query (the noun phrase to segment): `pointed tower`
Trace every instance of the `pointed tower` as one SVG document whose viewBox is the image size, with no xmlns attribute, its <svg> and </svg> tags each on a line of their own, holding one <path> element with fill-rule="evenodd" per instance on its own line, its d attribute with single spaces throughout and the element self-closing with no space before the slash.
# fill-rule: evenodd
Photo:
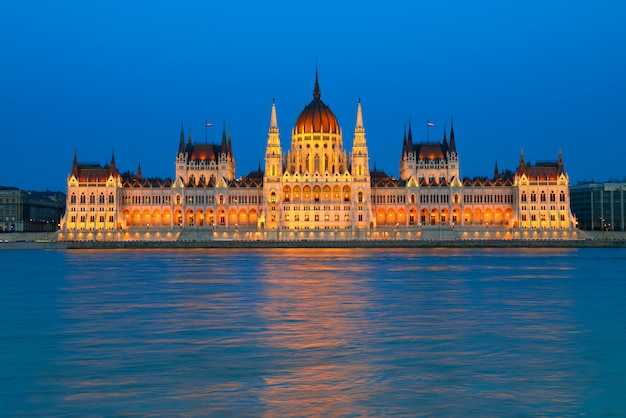
<svg viewBox="0 0 626 418">
<path fill-rule="evenodd" d="M 187 144 L 188 146 L 192 146 L 192 141 L 191 128 L 189 128 L 188 133 L 188 139 Z"/>
<path fill-rule="evenodd" d="M 357 112 L 352 151 L 352 175 L 359 179 L 369 178 L 369 166 L 368 149 L 366 144 L 365 131 L 363 123 L 362 109 L 360 99 L 359 99 L 357 107 Z"/>
<path fill-rule="evenodd" d="M 454 132 L 453 121 L 451 118 L 451 125 L 450 142 L 450 146 L 449 151 L 450 149 L 450 153 L 457 153 L 456 146 L 455 137 Z"/>
<path fill-rule="evenodd" d="M 559 149 L 559 155 L 558 159 L 557 166 L 558 173 L 559 175 L 564 173 L 564 167 L 563 160 L 562 151 L 563 150 Z"/>
<path fill-rule="evenodd" d="M 357 112 L 352 151 L 351 165 L 352 183 L 352 201 L 357 203 L 356 210 L 356 216 L 353 216 L 353 228 L 365 230 L 370 228 L 371 204 L 371 184 L 369 166 L 369 159 L 365 133 L 361 103 L 359 98 L 357 106 Z"/>
<path fill-rule="evenodd" d="M 494 177 L 493 175 L 494 181 L 498 179 L 499 177 L 499 170 L 497 161 L 496 159 L 494 171 Z"/>
<path fill-rule="evenodd" d="M 179 144 L 179 148 L 178 153 L 180 154 L 184 154 L 185 152 L 185 139 L 183 122 L 181 120 L 181 127 Z"/>
<path fill-rule="evenodd" d="M 400 162 L 400 168 L 399 170 L 401 179 L 406 180 L 411 177 L 414 173 L 416 169 L 416 154 L 414 151 L 412 136 L 411 120 L 409 118 L 408 129 L 408 135 L 407 137 L 406 124 L 405 126 L 403 142 L 403 151 Z"/>
<path fill-rule="evenodd" d="M 224 120 L 222 136 L 221 149 L 221 153 L 227 153 L 227 138 L 225 121 Z"/>
<path fill-rule="evenodd" d="M 72 170 L 72 175 L 74 175 L 77 179 L 79 175 L 79 169 L 78 165 L 77 156 L 76 150 L 75 150 L 73 159 Z"/>
<path fill-rule="evenodd" d="M 112 153 L 110 165 L 110 175 L 116 176 L 115 175 L 117 174 L 115 158 L 114 151 L 112 151 Z"/>
<path fill-rule="evenodd" d="M 181 126 L 178 151 L 176 156 L 176 160 L 175 167 L 176 178 L 186 178 L 187 174 L 186 165 L 187 165 L 188 151 L 185 142 L 184 126 L 181 120 Z"/>
<path fill-rule="evenodd" d="M 444 149 L 448 149 L 448 145 L 446 131 L 446 127 L 444 124 L 444 130 L 442 144 L 443 142 Z"/>
<path fill-rule="evenodd" d="M 139 160 L 138 165 L 137 174 L 137 178 L 140 182 L 142 179 L 142 172 L 140 162 Z"/>
<path fill-rule="evenodd" d="M 318 71 L 316 66 L 316 75 L 314 88 L 313 95 L 314 99 L 320 99 L 321 97 L 321 91 L 319 86 L 318 75 Z"/>
<path fill-rule="evenodd" d="M 459 156 L 457 152 L 454 131 L 453 120 L 451 117 L 451 127 L 450 134 L 449 145 L 448 149 L 446 153 L 447 161 L 447 178 L 449 182 L 454 178 L 460 179 L 459 173 L 460 169 Z M 445 138 L 445 132 L 444 134 L 444 140 Z"/>
<path fill-rule="evenodd" d="M 223 123 L 222 138 L 221 143 L 219 147 L 216 146 L 217 150 L 217 160 L 218 168 L 217 177 L 223 177 L 227 181 L 232 181 L 235 177 L 235 162 L 232 150 L 232 143 L 229 131 L 227 135 L 226 124 L 225 119 Z"/>
<path fill-rule="evenodd" d="M 270 123 L 266 148 L 265 163 L 265 169 L 264 182 L 279 182 L 282 175 L 282 152 L 280 144 L 279 130 L 277 122 L 277 116 L 275 102 L 273 99 L 272 103 Z"/>
</svg>

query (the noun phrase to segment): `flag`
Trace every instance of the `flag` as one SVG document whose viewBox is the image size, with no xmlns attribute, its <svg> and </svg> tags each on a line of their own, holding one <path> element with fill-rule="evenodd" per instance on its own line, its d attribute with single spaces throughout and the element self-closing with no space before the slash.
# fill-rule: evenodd
<svg viewBox="0 0 626 418">
<path fill-rule="evenodd" d="M 434 123 L 430 121 L 427 122 L 428 127 L 433 127 L 434 125 Z"/>
<path fill-rule="evenodd" d="M 206 121 L 206 125 L 207 127 L 211 127 L 212 125 L 212 123 L 208 121 Z"/>
</svg>

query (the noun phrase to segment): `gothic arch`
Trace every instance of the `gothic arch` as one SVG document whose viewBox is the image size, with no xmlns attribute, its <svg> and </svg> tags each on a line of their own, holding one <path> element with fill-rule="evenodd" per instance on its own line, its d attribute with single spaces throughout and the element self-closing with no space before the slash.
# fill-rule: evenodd
<svg viewBox="0 0 626 418">
<path fill-rule="evenodd" d="M 480 208 L 476 208 L 474 212 L 474 223 L 477 224 L 482 224 L 483 222 L 483 213 L 481 209 Z"/>
<path fill-rule="evenodd" d="M 397 219 L 395 210 L 393 208 L 389 208 L 387 212 L 387 218 L 386 220 L 388 225 L 394 225 L 397 223 Z"/>
<path fill-rule="evenodd" d="M 165 209 L 162 214 L 161 219 L 161 224 L 164 226 L 169 226 L 171 222 L 171 212 L 169 209 Z"/>
<path fill-rule="evenodd" d="M 185 216 L 185 224 L 189 226 L 193 226 L 194 224 L 194 211 L 191 209 L 187 209 Z"/>
<path fill-rule="evenodd" d="M 350 186 L 346 185 L 343 188 L 343 201 L 345 202 L 349 202 L 351 199 L 351 190 Z"/>
<path fill-rule="evenodd" d="M 238 216 L 238 221 L 239 225 L 248 225 L 249 222 L 248 215 L 245 209 L 241 209 Z"/>
<path fill-rule="evenodd" d="M 380 225 L 385 225 L 386 223 L 386 216 L 385 212 L 383 208 L 379 208 L 377 214 L 377 224 Z"/>
<path fill-rule="evenodd" d="M 485 224 L 490 225 L 494 224 L 494 217 L 493 212 L 491 208 L 487 207 L 484 212 L 484 222 Z"/>
<path fill-rule="evenodd" d="M 465 225 L 471 225 L 473 222 L 473 214 L 471 209 L 470 208 L 466 208 L 463 213 L 463 221 Z"/>
</svg>

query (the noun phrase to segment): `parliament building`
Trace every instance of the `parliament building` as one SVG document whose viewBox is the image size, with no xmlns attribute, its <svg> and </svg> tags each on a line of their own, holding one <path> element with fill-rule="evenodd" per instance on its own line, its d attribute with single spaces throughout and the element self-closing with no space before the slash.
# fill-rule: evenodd
<svg viewBox="0 0 626 418">
<path fill-rule="evenodd" d="M 60 240 L 277 240 L 398 240 L 507 239 L 578 239 L 575 220 L 570 211 L 569 183 L 560 152 L 556 161 L 528 164 L 522 153 L 516 171 L 494 169 L 492 177 L 462 178 L 453 123 L 440 141 L 413 143 L 411 125 L 397 148 L 401 153 L 398 178 L 371 168 L 362 108 L 358 101 L 350 152 L 344 146 L 342 129 L 330 108 L 323 101 L 316 71 L 312 100 L 299 115 L 291 132 L 291 145 L 285 154 L 281 145 L 276 104 L 272 103 L 264 166 L 246 176 L 236 177 L 232 140 L 224 129 L 221 144 L 195 143 L 181 130 L 173 178 L 163 179 L 144 176 L 140 167 L 134 172 L 119 172 L 114 154 L 106 165 L 79 163 L 76 152 L 67 182 L 67 204 L 59 235 Z"/>
</svg>

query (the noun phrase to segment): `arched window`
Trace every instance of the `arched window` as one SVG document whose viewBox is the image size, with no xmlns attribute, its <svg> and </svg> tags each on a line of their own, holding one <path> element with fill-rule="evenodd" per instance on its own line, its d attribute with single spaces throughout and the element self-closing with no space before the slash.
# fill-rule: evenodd
<svg viewBox="0 0 626 418">
<path fill-rule="evenodd" d="M 526 202 L 527 200 L 527 196 L 525 190 L 523 193 L 522 191 L 521 200 L 522 202 Z"/>
<path fill-rule="evenodd" d="M 114 202 L 114 197 L 113 193 L 110 193 L 108 197 L 108 203 L 113 204 Z"/>
<path fill-rule="evenodd" d="M 99 197 L 99 202 L 100 204 L 104 204 L 105 202 L 105 197 L 103 193 L 101 193 Z"/>
<path fill-rule="evenodd" d="M 554 191 L 551 191 L 550 196 L 550 202 L 555 202 L 556 200 Z"/>
<path fill-rule="evenodd" d="M 560 194 L 560 202 L 565 202 L 565 195 L 564 191 L 561 191 Z"/>
<path fill-rule="evenodd" d="M 81 204 L 85 204 L 86 202 L 86 198 L 84 194 L 85 193 L 81 194 L 80 198 L 80 202 Z"/>
<path fill-rule="evenodd" d="M 270 198 L 270 203 L 276 203 L 277 199 L 276 198 L 276 193 L 274 192 L 272 192 Z"/>
<path fill-rule="evenodd" d="M 70 202 L 71 204 L 75 204 L 76 202 L 76 195 L 73 193 L 70 198 Z"/>
<path fill-rule="evenodd" d="M 545 202 L 546 200 L 546 196 L 544 191 L 542 191 L 540 197 L 541 202 Z"/>
<path fill-rule="evenodd" d="M 532 192 L 531 193 L 531 202 L 536 202 L 536 195 L 534 191 Z"/>
<path fill-rule="evenodd" d="M 89 203 L 91 204 L 95 204 L 95 195 L 92 193 L 90 196 Z"/>
</svg>

